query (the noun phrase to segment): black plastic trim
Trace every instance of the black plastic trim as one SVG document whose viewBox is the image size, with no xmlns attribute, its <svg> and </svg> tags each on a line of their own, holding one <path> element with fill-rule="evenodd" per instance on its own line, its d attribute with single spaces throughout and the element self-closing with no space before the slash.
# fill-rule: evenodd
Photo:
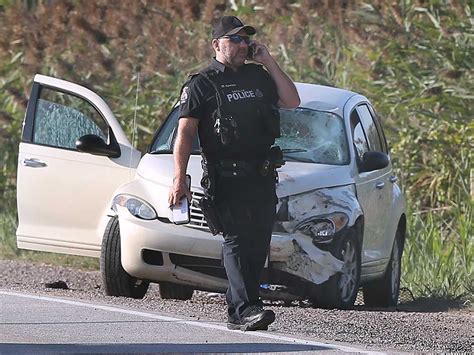
<svg viewBox="0 0 474 355">
<path fill-rule="evenodd" d="M 150 265 L 160 266 L 164 265 L 163 256 L 161 251 L 152 250 L 148 249 L 142 249 L 142 258 L 144 262 Z"/>
<path fill-rule="evenodd" d="M 228 279 L 224 268 L 222 264 L 222 260 L 202 257 L 193 256 L 185 255 L 181 254 L 169 253 L 170 261 L 174 264 L 181 267 L 208 275 L 218 277 L 222 279 Z"/>
<path fill-rule="evenodd" d="M 24 125 L 22 135 L 22 141 L 25 142 L 32 143 L 33 139 L 34 117 L 35 116 L 37 100 L 39 96 L 40 88 L 40 84 L 35 82 L 34 82 L 31 90 L 30 97 L 28 101 L 27 109 L 25 117 Z"/>
</svg>

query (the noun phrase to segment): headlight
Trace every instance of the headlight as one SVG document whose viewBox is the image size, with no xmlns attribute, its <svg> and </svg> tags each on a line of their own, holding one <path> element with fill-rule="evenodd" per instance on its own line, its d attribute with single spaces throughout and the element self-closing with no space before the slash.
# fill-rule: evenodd
<svg viewBox="0 0 474 355">
<path fill-rule="evenodd" d="M 117 205 L 124 207 L 126 207 L 129 212 L 134 216 L 141 219 L 148 220 L 156 219 L 157 215 L 153 207 L 144 201 L 138 198 L 128 195 L 122 194 L 116 196 L 113 200 L 112 204 L 112 208 L 115 212 L 117 211 L 116 206 Z"/>
<path fill-rule="evenodd" d="M 325 243 L 330 242 L 335 234 L 344 228 L 347 224 L 349 219 L 347 215 L 341 212 L 337 212 L 329 215 L 323 216 L 315 216 L 301 223 L 296 227 L 297 231 L 309 236 L 317 243 Z"/>
</svg>

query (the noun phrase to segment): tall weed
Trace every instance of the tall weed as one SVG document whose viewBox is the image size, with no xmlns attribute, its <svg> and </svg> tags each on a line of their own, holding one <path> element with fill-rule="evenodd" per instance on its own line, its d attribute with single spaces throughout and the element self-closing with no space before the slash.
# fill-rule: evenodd
<svg viewBox="0 0 474 355">
<path fill-rule="evenodd" d="M 417 296 L 450 298 L 463 297 L 473 298 L 474 292 L 474 241 L 472 237 L 473 203 L 464 209 L 458 208 L 448 212 L 442 210 L 413 213 L 408 226 L 408 236 L 405 248 L 405 253 L 402 265 L 402 284 L 412 290 Z M 446 218 L 445 213 L 453 213 L 455 218 Z"/>
</svg>

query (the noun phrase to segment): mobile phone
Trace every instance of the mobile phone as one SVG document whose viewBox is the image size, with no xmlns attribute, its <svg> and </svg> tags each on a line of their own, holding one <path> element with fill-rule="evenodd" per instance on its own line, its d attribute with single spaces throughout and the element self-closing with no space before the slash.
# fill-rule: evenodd
<svg viewBox="0 0 474 355">
<path fill-rule="evenodd" d="M 180 206 L 175 205 L 171 207 L 171 212 L 170 216 L 173 223 L 178 225 L 182 224 L 186 224 L 190 222 L 190 205 L 186 195 L 180 199 Z M 189 190 L 191 186 L 191 177 L 188 173 L 186 176 L 186 184 Z"/>
</svg>

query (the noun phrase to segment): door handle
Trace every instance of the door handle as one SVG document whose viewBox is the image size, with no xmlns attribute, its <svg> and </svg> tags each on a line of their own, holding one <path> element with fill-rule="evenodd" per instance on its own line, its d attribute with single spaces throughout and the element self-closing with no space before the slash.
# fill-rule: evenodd
<svg viewBox="0 0 474 355">
<path fill-rule="evenodd" d="M 392 183 L 394 183 L 398 180 L 396 176 L 394 175 L 393 175 L 389 177 L 389 181 Z"/>
<path fill-rule="evenodd" d="M 24 166 L 36 168 L 46 167 L 47 165 L 46 163 L 40 160 L 33 158 L 26 158 L 21 161 L 21 164 Z"/>
<path fill-rule="evenodd" d="M 383 182 L 377 182 L 375 185 L 376 188 L 378 189 L 382 189 L 384 187 L 385 183 Z"/>
</svg>

